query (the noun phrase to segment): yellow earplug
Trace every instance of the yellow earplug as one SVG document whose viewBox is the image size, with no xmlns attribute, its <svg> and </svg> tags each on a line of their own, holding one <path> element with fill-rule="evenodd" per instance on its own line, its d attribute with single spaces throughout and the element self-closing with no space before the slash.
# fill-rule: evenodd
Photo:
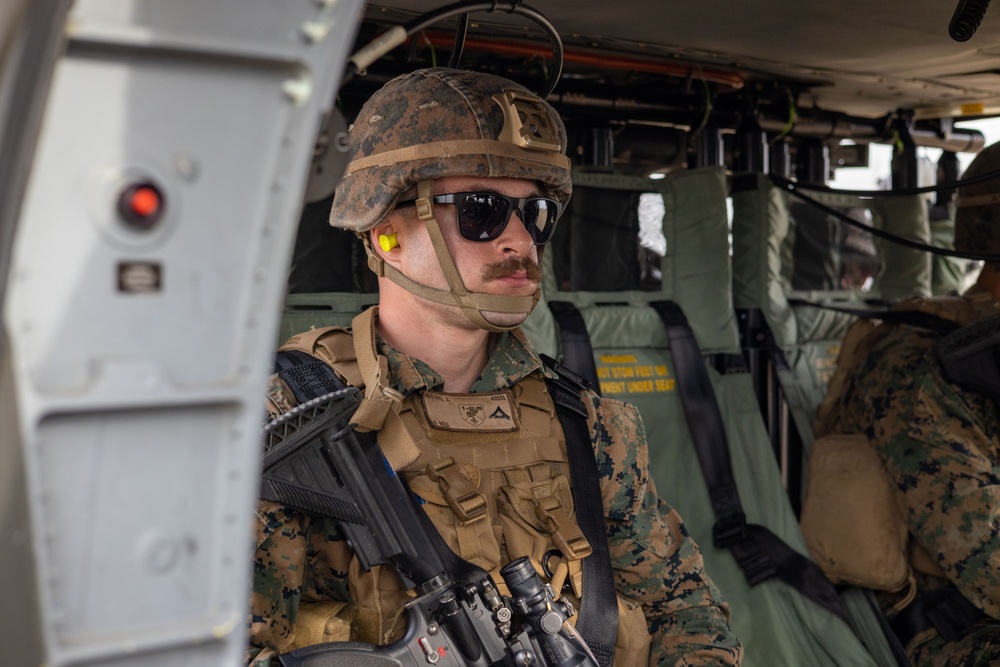
<svg viewBox="0 0 1000 667">
<path fill-rule="evenodd" d="M 398 246 L 397 238 L 395 233 L 387 235 L 383 234 L 379 236 L 379 243 L 384 252 L 388 252 L 394 247 Z"/>
</svg>

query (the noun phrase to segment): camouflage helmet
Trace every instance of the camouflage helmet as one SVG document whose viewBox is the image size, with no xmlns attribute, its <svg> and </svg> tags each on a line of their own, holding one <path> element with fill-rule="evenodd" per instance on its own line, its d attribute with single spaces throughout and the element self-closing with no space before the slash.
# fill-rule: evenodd
<svg viewBox="0 0 1000 667">
<path fill-rule="evenodd" d="M 1000 176 L 983 182 L 960 187 L 958 191 L 955 230 L 955 249 L 962 252 L 995 254 L 1000 256 Z M 1000 171 L 1000 141 L 987 147 L 978 154 L 966 170 L 962 178 L 966 179 Z"/>
<path fill-rule="evenodd" d="M 333 226 L 364 233 L 382 221 L 404 194 L 410 196 L 418 182 L 453 176 L 503 177 L 537 181 L 546 193 L 565 205 L 571 194 L 570 162 L 566 156 L 567 137 L 563 123 L 551 106 L 518 84 L 494 75 L 443 68 L 419 70 L 393 79 L 372 96 L 362 108 L 350 131 L 352 160 L 336 190 L 330 221 Z"/>
</svg>

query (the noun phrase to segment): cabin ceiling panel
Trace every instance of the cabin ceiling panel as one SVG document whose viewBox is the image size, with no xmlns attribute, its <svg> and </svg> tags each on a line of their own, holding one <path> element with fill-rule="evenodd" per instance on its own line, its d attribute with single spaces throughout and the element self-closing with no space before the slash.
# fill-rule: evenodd
<svg viewBox="0 0 1000 667">
<path fill-rule="evenodd" d="M 760 79 L 788 79 L 812 86 L 810 98 L 827 109 L 874 118 L 902 107 L 929 110 L 945 105 L 978 104 L 994 107 L 1000 99 L 1000 77 L 981 74 L 1000 69 L 1000 7 L 990 8 L 977 32 L 966 42 L 955 42 L 947 32 L 957 2 L 937 0 L 844 0 L 810 4 L 796 0 L 702 0 L 686 3 L 639 0 L 535 0 L 531 5 L 544 14 L 561 33 L 566 44 L 589 46 L 606 50 L 732 68 Z M 496 13 L 474 15 L 472 34 L 504 33 L 545 39 L 542 33 L 522 17 Z M 368 17 L 386 21 L 400 21 L 443 5 L 423 0 L 398 0 L 368 6 Z"/>
</svg>

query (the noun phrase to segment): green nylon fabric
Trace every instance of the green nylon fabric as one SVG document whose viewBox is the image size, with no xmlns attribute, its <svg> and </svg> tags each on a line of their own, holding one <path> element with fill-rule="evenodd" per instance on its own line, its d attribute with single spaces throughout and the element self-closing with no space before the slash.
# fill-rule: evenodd
<svg viewBox="0 0 1000 667">
<path fill-rule="evenodd" d="M 931 296 L 932 255 L 922 250 L 908 248 L 876 238 L 876 247 L 882 260 L 882 269 L 876 279 L 874 288 L 882 298 L 893 301 L 912 296 Z M 875 200 L 874 224 L 885 231 L 929 245 L 931 237 L 926 200 L 920 196 L 903 197 L 883 197 Z"/>
<path fill-rule="evenodd" d="M 770 182 L 764 174 L 758 174 L 755 188 L 733 193 L 733 244 L 732 269 L 735 279 L 733 283 L 733 302 L 736 309 L 757 308 L 761 310 L 777 344 L 783 348 L 798 342 L 798 329 L 794 314 L 789 304 L 787 295 L 791 290 L 790 280 L 781 270 L 788 265 L 786 240 L 791 226 L 784 197 L 780 191 L 770 186 Z"/>
<path fill-rule="evenodd" d="M 683 308 L 704 353 L 740 353 L 732 300 L 725 176 L 721 169 L 712 168 L 669 175 L 661 181 L 601 174 L 574 174 L 574 186 L 656 190 L 664 194 L 667 255 L 662 264 L 663 288 L 658 292 L 561 292 L 555 289 L 551 257 L 546 255 L 546 298 L 572 301 L 581 311 L 593 346 L 602 394 L 636 404 L 642 415 L 650 448 L 651 472 L 659 494 L 679 511 L 703 551 L 707 570 L 733 608 L 732 630 L 744 642 L 746 667 L 849 667 L 877 664 L 846 624 L 775 578 L 751 588 L 729 551 L 715 548 L 711 537 L 714 515 L 679 398 L 667 336 L 658 315 L 647 303 L 654 300 L 673 300 Z M 722 376 L 710 368 L 711 379 L 725 423 L 736 482 L 749 520 L 766 526 L 796 550 L 807 553 L 799 528 L 787 499 L 748 376 L 739 372 Z"/>
<path fill-rule="evenodd" d="M 534 348 L 538 353 L 547 355 L 552 358 L 558 358 L 559 348 L 558 329 L 548 305 L 544 289 L 541 297 L 535 308 L 522 325 L 522 329 L 531 342 Z"/>
<path fill-rule="evenodd" d="M 367 294 L 340 292 L 325 292 L 321 293 L 302 293 L 287 295 L 281 321 L 278 340 L 284 341 L 296 334 L 310 329 L 331 326 L 350 327 L 354 317 L 367 307 L 378 303 L 378 294 L 372 293 Z"/>
<path fill-rule="evenodd" d="M 932 270 L 931 290 L 933 295 L 937 296 L 952 293 L 963 293 L 966 288 L 965 280 L 966 276 L 965 267 L 968 260 L 940 255 L 934 255 L 931 260 Z M 956 210 L 955 204 L 948 204 L 945 217 L 930 220 L 930 233 L 933 246 L 954 249 L 954 229 Z"/>
</svg>

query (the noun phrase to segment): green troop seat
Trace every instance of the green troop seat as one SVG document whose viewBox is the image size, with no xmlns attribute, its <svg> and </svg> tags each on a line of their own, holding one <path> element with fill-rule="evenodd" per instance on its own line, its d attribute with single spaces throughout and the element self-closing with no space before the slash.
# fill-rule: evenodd
<svg viewBox="0 0 1000 667">
<path fill-rule="evenodd" d="M 745 644 L 747 667 L 889 665 L 888 661 L 877 662 L 847 623 L 775 576 L 751 586 L 731 550 L 715 546 L 712 532 L 717 520 L 691 432 L 704 424 L 688 424 L 678 387 L 688 378 L 678 377 L 674 351 L 656 304 L 673 301 L 685 314 L 703 357 L 695 361 L 703 366 L 721 414 L 733 476 L 748 523 L 763 525 L 799 555 L 808 554 L 783 484 L 741 355 L 731 289 L 725 173 L 718 167 L 671 174 L 661 180 L 601 173 L 574 173 L 574 198 L 544 257 L 544 291 L 551 307 L 567 304 L 579 316 L 592 350 L 594 379 L 602 395 L 634 403 L 642 414 L 650 449 L 651 473 L 660 495 L 682 515 L 692 536 L 702 548 L 708 572 L 732 606 L 734 631 Z M 540 344 L 549 344 L 552 313 L 535 311 L 525 329 L 546 334 Z M 573 356 L 562 342 L 559 352 L 567 365 Z M 885 640 L 877 632 L 867 640 L 877 645 Z"/>
</svg>

